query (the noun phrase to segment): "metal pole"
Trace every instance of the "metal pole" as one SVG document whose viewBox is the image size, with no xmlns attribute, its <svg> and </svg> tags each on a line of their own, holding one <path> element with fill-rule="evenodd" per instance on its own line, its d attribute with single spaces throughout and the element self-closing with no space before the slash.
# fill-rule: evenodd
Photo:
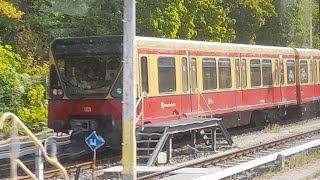
<svg viewBox="0 0 320 180">
<path fill-rule="evenodd" d="M 92 180 L 94 180 L 96 176 L 96 150 L 94 150 L 93 153 L 93 158 L 92 171 L 93 171 L 92 174 Z"/>
<path fill-rule="evenodd" d="M 12 121 L 12 134 L 11 136 L 12 140 L 10 150 L 12 152 L 10 152 L 11 172 L 11 179 L 17 179 L 17 161 L 19 154 L 20 148 L 18 136 L 18 128 L 17 123 L 16 121 Z"/>
<path fill-rule="evenodd" d="M 166 153 L 167 156 L 166 157 L 167 163 L 171 163 L 170 162 L 172 158 L 172 135 L 169 135 L 167 142 L 167 155 Z"/>
<path fill-rule="evenodd" d="M 311 26 L 313 26 L 312 22 L 313 24 L 312 19 L 312 14 L 311 12 L 310 23 L 310 49 L 314 48 L 313 47 L 313 27 Z"/>
<path fill-rule="evenodd" d="M 197 131 L 193 130 L 191 132 L 191 147 L 194 147 L 195 149 L 196 145 L 196 132 Z"/>
<path fill-rule="evenodd" d="M 43 180 L 44 178 L 44 162 L 41 149 L 40 148 L 36 148 L 35 156 L 36 156 L 35 160 L 36 162 L 35 166 L 36 176 L 38 179 L 39 180 Z"/>
<path fill-rule="evenodd" d="M 216 152 L 216 127 L 213 127 L 211 130 L 211 134 L 212 148 L 213 151 Z"/>
<path fill-rule="evenodd" d="M 123 54 L 124 58 L 123 79 L 123 135 L 122 133 L 123 139 L 122 155 L 123 167 L 123 179 L 127 180 L 131 180 L 136 179 L 136 145 L 135 126 L 136 112 L 135 105 L 136 101 L 135 70 L 135 45 L 136 23 L 135 13 L 136 8 L 135 4 L 135 0 L 124 0 L 124 39 Z"/>
</svg>

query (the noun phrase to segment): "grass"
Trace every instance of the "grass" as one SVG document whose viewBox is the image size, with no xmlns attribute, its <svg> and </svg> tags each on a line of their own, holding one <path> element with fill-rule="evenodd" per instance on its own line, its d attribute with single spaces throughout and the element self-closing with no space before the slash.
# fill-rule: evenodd
<svg viewBox="0 0 320 180">
<path fill-rule="evenodd" d="M 299 153 L 289 158 L 289 159 L 284 168 L 278 168 L 272 169 L 263 175 L 259 177 L 259 179 L 262 178 L 262 179 L 271 178 L 275 173 L 279 173 L 281 174 L 286 172 L 290 170 L 291 169 L 305 166 L 305 165 L 313 163 L 318 160 L 320 159 L 320 150 L 318 150 L 313 153 L 307 153 L 305 152 Z M 311 179 L 314 177 L 319 177 L 320 175 L 320 171 L 316 173 L 311 177 L 309 178 Z"/>
<path fill-rule="evenodd" d="M 267 124 L 269 125 L 265 127 L 264 130 L 266 132 L 276 133 L 280 132 L 280 126 L 277 124 Z"/>
<path fill-rule="evenodd" d="M 308 179 L 319 178 L 320 176 L 320 169 L 319 171 L 315 173 L 312 177 L 308 177 Z"/>
</svg>

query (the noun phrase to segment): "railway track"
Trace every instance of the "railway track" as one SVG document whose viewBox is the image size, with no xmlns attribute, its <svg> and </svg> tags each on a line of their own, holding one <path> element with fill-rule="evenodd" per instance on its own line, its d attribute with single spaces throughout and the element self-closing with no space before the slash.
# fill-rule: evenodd
<svg viewBox="0 0 320 180">
<path fill-rule="evenodd" d="M 308 132 L 302 133 L 271 142 L 266 143 L 243 149 L 232 152 L 218 156 L 213 157 L 209 157 L 202 159 L 180 164 L 173 168 L 160 172 L 150 174 L 142 176 L 136 179 L 142 180 L 149 179 L 156 179 L 166 177 L 172 175 L 172 172 L 184 168 L 194 168 L 199 167 L 203 168 L 214 167 L 226 168 L 234 166 L 244 162 L 264 156 L 273 152 L 279 151 L 281 149 L 285 149 L 289 147 L 296 146 L 306 141 L 310 141 L 313 139 L 319 139 L 320 129 L 319 129 Z"/>
<path fill-rule="evenodd" d="M 70 166 L 65 167 L 69 175 L 74 175 L 75 177 L 75 179 L 77 179 L 76 176 L 81 176 L 80 171 L 92 170 L 92 167 L 93 163 L 91 162 L 84 162 L 86 163 L 81 163 L 73 165 L 68 165 Z M 113 156 L 115 157 L 97 160 L 96 164 L 98 165 L 105 164 L 112 164 L 119 161 L 121 158 L 121 156 Z M 45 171 L 44 175 L 45 179 L 57 178 L 57 177 L 62 174 L 56 169 L 53 170 Z M 19 180 L 29 180 L 33 179 L 29 176 L 22 176 L 17 179 Z"/>
<path fill-rule="evenodd" d="M 69 174 L 74 174 L 78 170 L 76 169 L 81 169 L 83 171 L 88 170 L 92 168 L 92 163 L 86 161 L 90 160 L 91 156 L 89 156 L 85 162 L 84 158 L 83 161 L 78 161 L 78 164 L 64 163 L 65 167 L 66 165 L 68 170 Z M 234 158 L 241 157 L 241 154 L 248 154 L 250 151 L 253 155 L 254 154 L 254 150 L 246 149 L 247 150 L 242 150 L 238 152 L 238 155 L 234 155 L 230 154 L 229 157 L 226 155 L 220 156 L 211 162 L 207 164 L 208 165 L 213 166 L 214 162 L 218 161 L 216 162 L 222 164 L 224 158 L 226 160 L 224 161 L 230 160 L 229 164 L 234 164 Z M 262 129 L 262 127 L 248 127 L 244 129 L 246 130 L 236 128 L 231 130 L 233 135 L 244 133 L 249 131 L 250 132 L 258 131 Z M 117 157 L 108 157 L 108 159 L 101 159 L 97 161 L 97 164 L 111 164 L 120 160 L 120 157 L 116 156 Z M 171 172 L 175 170 L 180 169 L 184 167 L 203 167 L 207 166 L 205 164 L 200 165 L 200 161 L 199 163 L 198 161 L 199 165 L 196 164 L 194 165 L 183 164 L 172 170 Z M 50 170 L 44 173 L 46 178 L 51 178 L 59 174 L 60 173 L 55 170 Z M 33 146 L 27 143 L 26 142 L 24 146 L 22 142 L 21 147 L 25 147 L 29 149 L 24 151 L 30 151 L 26 154 L 30 154 L 34 153 L 34 148 Z M 10 149 L 8 145 L 5 149 L 4 146 L 0 146 L 0 158 L 1 156 L 2 158 L 1 153 L 6 152 L 8 153 Z M 0 169 L 9 172 L 9 165 L 7 164 L 2 164 L 4 165 L 0 165 Z M 66 141 L 62 142 L 58 142 L 59 146 L 59 147 L 63 147 L 63 144 L 68 145 L 68 138 L 65 138 Z M 34 157 L 32 162 L 32 160 L 31 160 L 25 163 L 30 164 L 31 168 L 34 163 Z M 60 159 L 64 159 L 61 157 L 68 157 L 68 155 L 63 154 L 59 154 Z M 21 179 L 30 179 L 30 177 L 26 176 L 24 177 L 19 178 Z M 271 142 L 264 146 L 270 146 L 271 148 Z M 158 175 L 161 176 L 168 176 L 166 175 Z M 174 145 L 182 144 L 181 143 L 181 142 L 177 144 Z M 143 176 L 139 178 L 144 178 Z M 317 132 L 317 134 L 320 133 L 320 132 Z M 148 179 L 148 175 L 146 178 Z M 258 151 L 259 150 L 257 146 Z M 9 161 L 6 162 L 9 163 Z M 156 174 L 155 177 L 157 177 Z M 298 136 L 297 137 L 299 140 Z M 61 140 L 62 141 L 63 137 Z M 292 140 L 287 140 L 290 141 Z M 22 152 L 21 155 L 23 154 Z M 209 159 L 208 162 L 210 161 Z"/>
<path fill-rule="evenodd" d="M 31 169 L 34 169 L 35 159 L 34 155 L 37 149 L 34 143 L 29 141 L 30 142 L 22 142 L 15 145 L 15 147 L 19 147 L 19 152 L 17 156 L 25 165 Z M 41 140 L 44 145 L 45 149 L 46 147 L 47 152 L 56 154 L 56 152 L 54 151 L 61 152 L 68 147 L 71 141 L 70 140 L 70 136 L 51 136 L 47 138 L 42 140 Z M 10 168 L 10 160 L 9 162 L 10 157 L 10 153 L 11 145 L 9 144 L 4 144 L 0 146 L 0 172 L 3 176 L 1 177 L 4 177 L 9 176 Z"/>
</svg>

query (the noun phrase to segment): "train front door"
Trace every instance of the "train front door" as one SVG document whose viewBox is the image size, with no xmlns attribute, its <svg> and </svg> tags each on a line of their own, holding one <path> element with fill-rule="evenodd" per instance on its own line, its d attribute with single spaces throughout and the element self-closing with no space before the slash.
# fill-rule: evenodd
<svg viewBox="0 0 320 180">
<path fill-rule="evenodd" d="M 199 111 L 198 106 L 199 108 L 198 101 L 198 92 L 197 77 L 197 66 L 196 59 L 195 57 L 191 57 L 190 60 L 190 88 L 191 106 L 191 110 L 193 113 L 197 113 Z"/>
<path fill-rule="evenodd" d="M 283 58 L 282 60 L 280 56 L 279 67 L 280 82 L 280 86 L 281 102 L 284 103 L 287 101 L 287 100 L 285 96 L 284 87 L 284 65 Z"/>
<path fill-rule="evenodd" d="M 312 72 L 312 84 L 313 88 L 311 89 L 313 89 L 312 96 L 313 94 L 313 98 L 314 100 L 317 96 L 316 87 L 316 82 L 318 81 L 317 76 L 318 76 L 317 73 L 317 63 L 313 58 L 313 56 L 310 63 L 311 64 L 312 64 L 310 68 Z"/>
<path fill-rule="evenodd" d="M 236 90 L 237 88 L 235 100 L 236 100 L 236 106 L 240 108 L 241 108 L 242 104 L 242 100 L 243 96 L 242 95 L 243 87 L 241 85 L 241 77 L 244 76 L 245 76 L 245 74 L 241 75 L 242 73 L 242 67 L 243 67 L 242 63 L 244 63 L 244 68 L 245 66 L 245 59 L 244 62 L 241 62 L 240 59 L 242 58 L 236 58 L 235 61 L 235 69 L 236 85 Z"/>
<path fill-rule="evenodd" d="M 182 72 L 182 85 L 183 95 L 181 98 L 181 114 L 183 114 L 187 117 L 197 116 L 198 107 L 197 102 L 197 90 L 198 92 L 197 85 L 197 72 L 196 57 L 184 56 L 182 58 L 181 56 Z"/>
<path fill-rule="evenodd" d="M 285 101 L 284 95 L 285 95 L 283 91 L 284 79 L 284 72 L 283 61 L 281 56 L 280 54 L 279 59 L 275 59 L 275 84 L 276 88 L 274 88 L 273 93 L 274 100 L 273 98 L 274 103 L 276 103 L 280 105 Z"/>
</svg>

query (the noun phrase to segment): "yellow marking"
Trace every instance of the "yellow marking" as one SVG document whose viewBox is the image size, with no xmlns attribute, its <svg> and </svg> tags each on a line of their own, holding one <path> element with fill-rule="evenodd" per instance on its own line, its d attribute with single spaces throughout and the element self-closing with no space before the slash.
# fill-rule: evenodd
<svg viewBox="0 0 320 180">
<path fill-rule="evenodd" d="M 123 171 L 122 175 L 130 175 L 136 177 L 136 170 L 135 172 L 136 164 L 136 146 L 135 127 L 135 121 L 133 120 L 124 120 L 123 123 L 123 138 L 122 155 Z"/>
</svg>

